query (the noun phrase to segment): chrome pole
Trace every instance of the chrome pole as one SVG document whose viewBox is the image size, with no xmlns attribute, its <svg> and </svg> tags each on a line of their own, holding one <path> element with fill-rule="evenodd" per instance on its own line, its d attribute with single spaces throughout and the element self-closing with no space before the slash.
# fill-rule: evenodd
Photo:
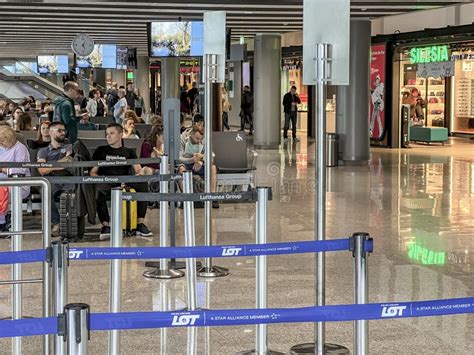
<svg viewBox="0 0 474 355">
<path fill-rule="evenodd" d="M 257 188 L 258 194 L 256 224 L 256 244 L 265 244 L 267 240 L 268 204 L 268 188 Z M 267 255 L 256 256 L 257 261 L 256 270 L 256 290 L 257 294 L 256 301 L 256 309 L 267 309 L 267 288 L 268 284 L 267 277 Z M 260 355 L 265 355 L 268 349 L 267 328 L 267 324 L 259 324 L 256 328 L 256 353 Z"/>
<path fill-rule="evenodd" d="M 317 183 L 316 214 L 315 219 L 316 223 L 315 230 L 315 239 L 319 241 L 325 240 L 326 224 L 325 212 L 326 202 L 326 148 L 325 144 L 326 122 L 325 108 L 326 94 L 325 84 L 327 79 L 326 64 L 326 60 L 329 56 L 329 45 L 325 44 L 317 44 L 317 59 L 316 63 L 317 73 L 317 139 L 316 154 L 317 160 L 316 169 Z M 325 253 L 317 253 L 316 262 L 317 267 L 316 284 L 316 305 L 319 307 L 325 305 Z M 325 322 L 320 322 L 316 324 L 316 345 L 318 355 L 324 355 L 325 333 Z"/>
<path fill-rule="evenodd" d="M 160 299 L 161 297 L 160 311 L 163 312 L 169 311 L 168 303 L 169 299 L 169 295 L 168 286 L 166 282 L 164 281 L 165 282 L 160 282 Z M 167 328 L 164 327 L 160 329 L 160 355 L 167 355 L 168 353 L 168 349 L 167 345 L 168 343 Z"/>
<path fill-rule="evenodd" d="M 66 325 L 67 353 L 69 355 L 86 355 L 89 336 L 90 323 L 89 318 L 89 305 L 81 303 L 74 304 L 69 304 L 65 307 Z"/>
<path fill-rule="evenodd" d="M 212 163 L 213 165 L 212 153 L 212 85 L 217 79 L 217 55 L 213 54 L 206 54 L 205 71 L 205 111 L 205 133 L 204 137 L 205 155 L 204 163 L 205 173 L 205 192 L 208 193 L 212 192 Z M 198 270 L 198 276 L 203 277 L 216 277 L 227 276 L 229 273 L 228 269 L 212 265 L 213 264 L 212 258 L 205 258 L 204 261 L 203 267 Z M 212 246 L 212 201 L 205 201 L 205 246 Z"/>
<path fill-rule="evenodd" d="M 60 241 L 51 243 L 52 253 L 53 281 L 53 287 L 54 307 L 53 311 L 56 316 L 62 313 L 66 305 L 67 300 L 68 284 L 67 278 L 68 274 L 68 243 Z M 55 335 L 55 355 L 62 355 L 66 354 L 66 345 L 63 336 Z"/>
<path fill-rule="evenodd" d="M 184 276 L 184 272 L 169 267 L 170 261 L 169 259 L 160 259 L 159 264 L 159 268 L 147 271 L 144 272 L 143 276 L 148 278 L 167 279 L 178 278 Z M 169 224 L 168 201 L 160 201 L 160 247 L 165 247 L 169 246 L 168 240 L 169 234 Z M 169 174 L 169 159 L 167 155 L 163 155 L 161 158 L 160 167 L 160 175 L 165 175 Z M 160 181 L 160 193 L 169 193 L 169 181 Z"/>
<path fill-rule="evenodd" d="M 122 247 L 122 227 L 121 223 L 122 219 L 122 192 L 121 188 L 114 188 L 111 192 L 111 247 Z M 110 279 L 109 298 L 110 302 L 109 309 L 109 313 L 116 313 L 120 312 L 121 306 L 121 290 L 122 268 L 121 260 L 115 259 L 111 260 L 110 269 Z M 120 335 L 119 330 L 110 330 L 108 342 L 109 348 L 109 355 L 120 354 Z"/>
<path fill-rule="evenodd" d="M 22 205 L 21 186 L 12 186 L 10 190 L 11 194 L 10 198 L 12 214 L 11 227 L 11 232 L 22 231 L 23 227 L 22 210 Z M 17 320 L 22 318 L 22 283 L 13 284 L 12 289 L 12 319 Z M 17 252 L 22 250 L 22 235 L 17 235 L 13 234 L 12 237 L 11 252 Z M 22 351 L 22 337 L 14 337 L 12 340 L 12 354 L 20 355 Z M 12 265 L 12 280 L 17 281 L 22 279 L 22 263 L 17 263 Z"/>
<path fill-rule="evenodd" d="M 369 235 L 365 233 L 358 233 L 353 235 L 354 245 L 354 296 L 355 304 L 366 304 L 368 301 L 368 269 L 367 260 L 368 254 L 365 250 L 365 245 L 369 238 Z M 354 322 L 354 354 L 359 355 L 368 355 L 368 320 L 359 320 Z"/>
<path fill-rule="evenodd" d="M 43 233 L 42 240 L 44 249 L 48 248 L 51 243 L 51 185 L 48 179 L 42 178 L 34 182 L 41 186 L 42 202 L 42 229 Z M 48 317 L 53 314 L 51 313 L 52 308 L 51 304 L 52 300 L 51 293 L 51 281 L 52 277 L 51 275 L 52 271 L 47 262 L 43 263 L 43 297 L 42 301 L 43 313 L 43 317 Z M 43 354 L 49 354 L 53 336 L 49 335 L 45 335 L 43 338 Z"/>
<path fill-rule="evenodd" d="M 197 294 L 196 285 L 197 281 L 196 274 L 196 258 L 187 258 L 186 261 L 187 293 L 187 310 L 191 311 L 196 310 Z M 193 203 L 192 201 L 186 201 L 184 204 L 184 221 L 185 227 L 184 231 L 185 237 L 185 247 L 195 247 L 195 223 Z M 184 193 L 193 193 L 192 180 L 192 172 L 183 172 L 183 187 Z"/>
</svg>

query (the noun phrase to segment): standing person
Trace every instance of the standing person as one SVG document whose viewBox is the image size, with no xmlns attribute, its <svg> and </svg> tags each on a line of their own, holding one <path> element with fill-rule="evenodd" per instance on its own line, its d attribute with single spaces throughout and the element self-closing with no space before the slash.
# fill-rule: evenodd
<svg viewBox="0 0 474 355">
<path fill-rule="evenodd" d="M 89 99 L 88 103 L 86 107 L 87 110 L 90 115 L 90 117 L 102 117 L 106 116 L 107 112 L 107 105 L 105 99 L 102 98 L 100 90 L 95 90 L 93 93 L 93 97 Z"/>
<path fill-rule="evenodd" d="M 77 139 L 77 123 L 80 119 L 75 116 L 75 101 L 80 98 L 80 90 L 79 86 L 76 82 L 68 81 L 64 86 L 64 95 L 57 97 L 54 102 L 55 106 L 54 113 L 54 121 L 58 121 L 63 123 L 66 129 L 66 136 L 69 140 L 70 143 L 74 143 Z"/>
<path fill-rule="evenodd" d="M 121 124 L 124 118 L 125 113 L 127 110 L 127 101 L 125 97 L 126 93 L 124 89 L 119 89 L 118 91 L 118 95 L 119 99 L 116 103 L 113 108 L 113 115 L 116 123 Z"/>
<path fill-rule="evenodd" d="M 296 92 L 297 89 L 296 86 L 292 86 L 289 92 L 284 95 L 283 100 L 284 111 L 285 115 L 284 132 L 284 141 L 287 142 L 288 140 L 288 131 L 290 122 L 291 120 L 293 142 L 299 141 L 296 135 L 297 125 L 297 105 L 301 103 L 301 101 Z"/>
<path fill-rule="evenodd" d="M 135 112 L 139 118 L 140 117 L 145 113 L 145 106 L 143 97 L 142 97 L 138 88 L 136 88 L 134 92 L 136 96 L 136 97 L 134 104 L 135 108 Z"/>
<path fill-rule="evenodd" d="M 111 87 L 107 92 L 107 99 L 108 107 L 112 110 L 119 99 L 118 94 L 118 86 L 117 82 L 113 82 Z"/>
<path fill-rule="evenodd" d="M 189 114 L 190 112 L 189 106 L 190 106 L 188 98 L 188 87 L 185 83 L 181 90 L 180 97 L 180 110 L 182 113 Z"/>
<path fill-rule="evenodd" d="M 192 84 L 192 88 L 189 90 L 187 94 L 189 107 L 191 113 L 194 114 L 195 114 L 195 109 L 198 113 L 198 104 L 196 101 L 196 100 L 199 96 L 199 90 L 196 82 L 193 82 Z"/>
<path fill-rule="evenodd" d="M 73 154 L 72 144 L 66 144 L 66 132 L 65 125 L 61 122 L 53 122 L 50 126 L 50 136 L 51 142 L 47 147 L 43 148 L 38 151 L 37 160 L 39 163 L 52 162 L 72 162 Z M 65 191 L 74 189 L 74 184 L 52 184 L 51 193 L 52 197 L 51 204 L 51 208 L 52 236 L 56 237 L 59 236 L 60 226 L 60 214 L 57 204 L 59 201 L 61 193 Z M 74 175 L 72 169 L 60 168 L 38 168 L 38 172 L 43 176 L 70 176 Z"/>
<path fill-rule="evenodd" d="M 138 159 L 134 149 L 123 147 L 122 141 L 123 135 L 123 128 L 117 123 L 112 123 L 107 126 L 106 133 L 106 137 L 108 145 L 98 147 L 92 156 L 93 160 L 108 160 L 106 161 L 129 159 Z M 110 200 L 111 192 L 111 188 L 121 186 L 119 185 L 107 184 L 98 189 L 98 193 L 96 202 L 98 216 L 102 226 L 100 234 L 100 240 L 110 239 L 110 217 L 106 201 Z M 90 176 L 106 176 L 129 175 L 131 171 L 130 166 L 125 166 L 105 167 L 95 167 L 90 170 Z M 153 234 L 144 223 L 144 219 L 147 211 L 147 202 L 137 201 L 137 213 L 138 217 L 136 234 L 140 236 L 150 236 Z M 135 184 L 128 184 L 138 192 L 148 192 L 148 187 L 147 183 L 139 183 Z M 146 171 L 139 165 L 133 165 L 133 173 L 139 175 L 144 175 Z"/>
<path fill-rule="evenodd" d="M 130 110 L 135 110 L 135 101 L 137 98 L 136 93 L 135 95 L 134 85 L 131 83 L 130 82 L 127 86 L 126 95 L 126 101 L 128 106 Z"/>
<path fill-rule="evenodd" d="M 222 118 L 225 129 L 230 130 L 230 127 L 228 121 L 228 115 L 232 108 L 230 104 L 228 94 L 224 84 L 222 87 Z"/>
<path fill-rule="evenodd" d="M 250 130 L 249 134 L 253 136 L 253 114 L 254 108 L 253 95 L 251 92 L 250 87 L 246 85 L 244 88 L 241 103 L 241 110 L 240 114 L 241 120 L 241 126 L 240 131 L 245 131 L 245 124 L 248 122 L 250 126 Z"/>
</svg>

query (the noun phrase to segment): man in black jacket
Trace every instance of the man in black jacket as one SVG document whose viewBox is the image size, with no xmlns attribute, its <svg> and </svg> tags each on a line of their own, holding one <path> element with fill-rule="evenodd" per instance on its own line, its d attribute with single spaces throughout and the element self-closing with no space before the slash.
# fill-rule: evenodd
<svg viewBox="0 0 474 355">
<path fill-rule="evenodd" d="M 301 103 L 301 101 L 296 92 L 297 89 L 296 86 L 292 86 L 289 92 L 284 95 L 283 100 L 284 111 L 285 115 L 284 132 L 284 141 L 287 142 L 288 140 L 288 132 L 290 120 L 292 125 L 292 132 L 293 142 L 299 141 L 296 136 L 297 114 L 297 105 Z"/>
<path fill-rule="evenodd" d="M 240 114 L 241 122 L 241 126 L 240 131 L 244 131 L 246 122 L 248 122 L 250 126 L 250 130 L 249 134 L 253 136 L 253 120 L 254 102 L 253 95 L 251 92 L 250 87 L 246 85 L 244 88 L 241 103 L 241 110 Z"/>
</svg>

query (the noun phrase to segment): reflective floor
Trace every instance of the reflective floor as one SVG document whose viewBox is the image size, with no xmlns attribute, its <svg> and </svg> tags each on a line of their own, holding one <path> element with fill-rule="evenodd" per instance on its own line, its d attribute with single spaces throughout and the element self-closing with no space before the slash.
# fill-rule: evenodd
<svg viewBox="0 0 474 355">
<path fill-rule="evenodd" d="M 375 239 L 375 251 L 369 258 L 370 302 L 425 300 L 474 296 L 474 144 L 461 140 L 453 140 L 446 146 L 416 146 L 406 150 L 372 149 L 369 166 L 345 166 L 328 169 L 327 238 L 339 238 L 360 231 L 368 231 Z M 300 143 L 273 151 L 258 151 L 258 184 L 273 187 L 273 198 L 269 206 L 268 239 L 273 242 L 313 239 L 314 222 L 314 141 L 309 144 L 303 137 Z M 459 315 L 455 316 L 375 321 L 370 322 L 370 353 L 377 354 L 472 354 L 474 346 L 474 316 Z M 195 334 L 189 334 L 187 329 L 161 329 L 122 332 L 121 354 L 188 354 L 229 354 L 255 348 L 255 326 L 197 329 Z M 151 311 L 182 309 L 186 306 L 185 279 L 162 281 L 143 278 L 144 262 L 123 261 L 122 311 Z M 314 256 L 310 255 L 268 257 L 269 307 L 294 307 L 314 305 Z M 198 306 L 206 308 L 251 308 L 255 306 L 255 258 L 216 259 L 215 264 L 230 268 L 230 276 L 212 280 L 198 279 Z M 89 303 L 93 312 L 108 311 L 109 262 L 76 262 L 70 266 L 69 302 Z M 251 205 L 224 205 L 214 211 L 214 244 L 251 243 L 255 241 L 255 207 Z M 327 304 L 353 304 L 352 258 L 349 252 L 327 254 Z M 287 353 L 294 344 L 313 341 L 313 324 L 286 324 L 268 326 L 269 349 Z M 337 343 L 352 349 L 352 323 L 327 323 L 327 342 Z M 39 316 L 41 300 L 39 285 L 26 285 L 24 289 L 24 314 L 30 316 Z M 159 210 L 150 210 L 146 222 L 157 233 L 154 239 L 126 239 L 124 244 L 132 246 L 158 245 Z M 106 354 L 107 333 L 95 332 L 91 336 L 89 354 Z M 0 286 L 0 317 L 8 317 L 10 313 L 10 287 Z M 23 341 L 24 353 L 35 354 L 41 352 L 40 338 L 28 338 Z M 197 244 L 203 243 L 203 209 L 196 210 Z M 24 265 L 24 277 L 34 277 L 40 274 L 38 265 Z M 177 236 L 179 246 L 183 243 L 182 210 L 178 214 Z M 39 239 L 25 236 L 25 249 L 39 247 Z M 10 340 L 0 340 L 0 354 L 10 353 Z M 0 280 L 9 278 L 9 267 L 0 267 Z M 80 245 L 106 246 L 108 242 L 87 242 Z M 0 240 L 0 250 L 7 250 L 10 246 L 8 241 Z"/>
</svg>

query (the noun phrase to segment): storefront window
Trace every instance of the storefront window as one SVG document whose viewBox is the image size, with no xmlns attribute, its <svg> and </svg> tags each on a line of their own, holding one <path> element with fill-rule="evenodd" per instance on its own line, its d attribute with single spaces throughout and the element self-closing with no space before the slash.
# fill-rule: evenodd
<svg viewBox="0 0 474 355">
<path fill-rule="evenodd" d="M 452 52 L 452 58 L 455 62 L 455 74 L 453 86 L 454 90 L 453 101 L 453 112 L 451 128 L 452 132 L 474 134 L 474 45 L 473 48 L 463 51 Z"/>
<path fill-rule="evenodd" d="M 446 109 L 446 81 L 444 77 L 440 76 L 430 76 L 430 71 L 420 66 L 426 66 L 430 65 L 411 63 L 410 56 L 410 52 L 402 53 L 402 60 L 400 64 L 401 73 L 400 94 L 400 99 L 402 104 L 410 106 L 411 125 L 416 125 L 430 127 L 436 126 L 445 127 Z"/>
</svg>

